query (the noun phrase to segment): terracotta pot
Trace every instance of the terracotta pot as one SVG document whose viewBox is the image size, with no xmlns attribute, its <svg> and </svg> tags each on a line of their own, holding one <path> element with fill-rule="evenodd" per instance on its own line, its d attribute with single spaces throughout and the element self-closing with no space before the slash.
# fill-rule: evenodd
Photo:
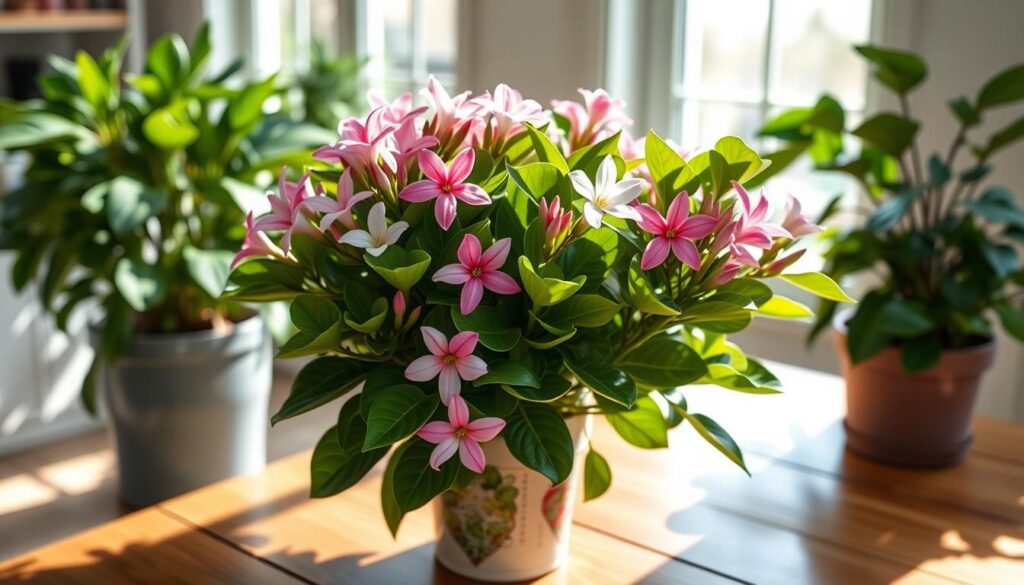
<svg viewBox="0 0 1024 585">
<path fill-rule="evenodd" d="M 924 467 L 953 465 L 962 461 L 972 442 L 971 422 L 977 393 L 982 375 L 992 364 L 995 351 L 995 340 L 967 348 L 943 351 L 938 362 L 926 371 L 908 373 L 902 368 L 900 347 L 889 347 L 863 362 L 851 364 L 846 341 L 846 324 L 852 312 L 839 315 L 834 324 L 836 331 L 835 340 L 846 384 L 847 413 L 844 423 L 847 447 L 858 454 L 882 462 L 899 465 Z"/>
<path fill-rule="evenodd" d="M 583 430 L 591 424 L 590 417 L 579 416 L 566 421 L 576 445 L 576 460 L 569 478 L 554 487 L 545 476 L 522 465 L 510 452 L 500 437 L 483 445 L 487 463 L 485 471 L 463 490 L 447 492 L 434 501 L 437 536 L 436 558 L 443 566 L 456 573 L 481 581 L 522 581 L 535 579 L 561 566 L 568 557 L 569 534 L 586 444 Z"/>
</svg>

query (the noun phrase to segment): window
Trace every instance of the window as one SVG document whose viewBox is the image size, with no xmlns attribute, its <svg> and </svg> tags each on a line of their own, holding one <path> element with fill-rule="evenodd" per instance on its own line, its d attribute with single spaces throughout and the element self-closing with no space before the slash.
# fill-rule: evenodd
<svg viewBox="0 0 1024 585">
<path fill-rule="evenodd" d="M 456 85 L 458 0 L 363 0 L 359 6 L 358 50 L 360 54 L 368 58 L 367 74 L 370 87 L 381 89 L 388 98 L 424 86 L 429 75 L 433 75 L 449 88 Z"/>
</svg>

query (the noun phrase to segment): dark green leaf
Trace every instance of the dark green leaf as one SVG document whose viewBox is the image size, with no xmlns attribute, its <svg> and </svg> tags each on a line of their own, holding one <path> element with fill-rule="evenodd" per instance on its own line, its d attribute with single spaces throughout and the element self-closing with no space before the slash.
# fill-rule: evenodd
<svg viewBox="0 0 1024 585">
<path fill-rule="evenodd" d="M 535 372 L 525 365 L 517 361 L 509 360 L 498 360 L 488 365 L 488 372 L 473 382 L 475 386 L 482 386 L 492 384 L 505 385 L 519 387 L 540 388 L 541 384 Z"/>
<path fill-rule="evenodd" d="M 703 414 L 692 414 L 686 413 L 686 418 L 702 438 L 741 468 L 749 475 L 744 460 L 742 452 L 739 447 L 729 434 L 716 422 Z"/>
<path fill-rule="evenodd" d="M 984 110 L 1024 99 L 1024 63 L 1010 68 L 1002 72 L 985 84 L 979 92 L 977 103 L 978 110 Z"/>
<path fill-rule="evenodd" d="M 547 477 L 554 485 L 567 479 L 572 470 L 575 450 L 572 437 L 562 417 L 550 406 L 521 401 L 508 418 L 502 435 L 510 452 L 523 464 Z"/>
<path fill-rule="evenodd" d="M 878 80 L 891 89 L 902 94 L 907 92 L 915 87 L 923 81 L 927 75 L 927 66 L 919 56 L 908 52 L 866 45 L 855 46 L 856 51 L 876 65 L 875 75 Z"/>
<path fill-rule="evenodd" d="M 166 283 L 164 274 L 157 268 L 146 263 L 128 258 L 122 258 L 117 264 L 115 270 L 114 281 L 118 291 L 128 304 L 137 312 L 143 312 L 153 308 L 164 299 L 166 292 Z"/>
<path fill-rule="evenodd" d="M 319 498 L 335 495 L 353 486 L 366 475 L 375 464 L 387 454 L 389 448 L 385 447 L 366 452 L 362 451 L 363 438 L 366 432 L 366 424 L 359 415 L 358 400 L 351 399 L 344 404 L 339 413 L 338 423 L 324 434 L 314 449 L 311 461 L 311 478 L 310 497 Z"/>
<path fill-rule="evenodd" d="M 322 356 L 304 366 L 295 379 L 288 397 L 279 410 L 271 419 L 271 425 L 309 411 L 343 396 L 357 386 L 365 377 L 362 365 L 357 361 L 334 356 Z"/>
<path fill-rule="evenodd" d="M 366 422 L 367 429 L 362 447 L 363 452 L 395 443 L 409 437 L 430 420 L 439 402 L 437 394 L 427 395 L 413 385 L 403 384 L 385 389 L 376 396 L 372 402 Z"/>
<path fill-rule="evenodd" d="M 666 334 L 660 334 L 648 340 L 640 346 L 617 359 L 616 364 L 628 373 L 631 378 L 640 384 L 661 389 L 672 388 L 690 383 L 702 377 L 707 371 L 705 364 L 699 355 L 683 342 Z"/>
</svg>

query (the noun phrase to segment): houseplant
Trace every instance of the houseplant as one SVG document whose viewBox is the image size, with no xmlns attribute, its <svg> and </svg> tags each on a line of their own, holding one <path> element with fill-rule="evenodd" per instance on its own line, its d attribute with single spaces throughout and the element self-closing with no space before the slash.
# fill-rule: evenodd
<svg viewBox="0 0 1024 585">
<path fill-rule="evenodd" d="M 612 470 L 585 433 L 590 415 L 603 415 L 624 440 L 641 448 L 667 447 L 667 430 L 685 422 L 738 466 L 745 466 L 739 447 L 711 417 L 690 411 L 680 386 L 705 382 L 748 393 L 777 393 L 778 380 L 760 363 L 726 341 L 725 335 L 745 328 L 755 313 L 787 318 L 810 315 L 804 306 L 775 295 L 761 280 L 779 275 L 799 254 L 790 231 L 803 231 L 808 222 L 796 214 L 784 225 L 769 223 L 766 198 L 750 195 L 741 187 L 767 164 L 738 138 L 725 137 L 710 150 L 685 160 L 652 131 L 642 147 L 619 131 L 627 121 L 620 103 L 601 91 L 583 91 L 585 103 L 556 102 L 553 114 L 502 84 L 491 94 L 450 96 L 434 78 L 422 93 L 430 107 L 413 108 L 409 94 L 340 125 L 340 139 L 318 150 L 314 192 L 259 220 L 250 228 L 225 299 L 289 299 L 297 334 L 281 348 L 279 358 L 319 355 L 300 372 L 274 423 L 345 397 L 336 425 L 325 433 L 313 452 L 311 496 L 326 497 L 349 489 L 394 448 L 383 477 L 382 506 L 387 526 L 394 532 L 405 514 L 434 500 L 439 519 L 438 560 L 459 573 L 491 580 L 525 579 L 547 572 L 564 560 L 577 476 L 583 474 L 585 499 L 596 498 L 608 488 Z M 821 274 L 793 274 L 780 277 L 831 299 L 847 298 L 833 282 Z M 510 538 L 513 527 L 540 538 L 542 542 Z"/>
<path fill-rule="evenodd" d="M 1024 116 L 985 138 L 975 137 L 983 117 L 990 111 L 1024 101 L 1024 65 L 1011 68 L 990 79 L 974 98 L 962 97 L 948 101 L 959 127 L 950 145 L 929 145 L 923 153 L 916 138 L 921 125 L 911 116 L 908 95 L 926 78 L 927 66 L 916 54 L 863 45 L 855 49 L 874 66 L 877 79 L 896 95 L 900 111 L 878 113 L 846 132 L 843 109 L 827 95 L 812 108 L 789 110 L 767 124 L 760 133 L 782 139 L 784 148 L 770 156 L 775 173 L 807 151 L 820 169 L 850 174 L 863 188 L 865 215 L 830 232 L 826 272 L 836 279 L 871 272 L 877 278 L 853 313 L 837 313 L 835 304 L 825 300 L 811 334 L 812 338 L 834 320 L 847 383 L 848 409 L 846 423 L 848 446 L 862 454 L 885 461 L 913 465 L 941 465 L 959 462 L 971 442 L 970 422 L 980 377 L 992 362 L 994 342 L 989 315 L 993 311 L 1009 334 L 1024 340 L 1024 316 L 1019 299 L 1024 278 L 1016 246 L 1024 241 L 1024 215 L 1007 188 L 986 185 L 993 155 L 1024 136 Z M 844 147 L 851 136 L 862 142 L 858 153 L 850 157 Z"/>
<path fill-rule="evenodd" d="M 245 235 L 239 227 L 251 202 L 264 199 L 254 184 L 260 172 L 305 160 L 312 141 L 322 140 L 322 131 L 263 114 L 263 102 L 276 91 L 273 78 L 234 89 L 225 84 L 232 71 L 208 79 L 203 73 L 211 42 L 205 26 L 194 39 L 191 52 L 177 35 L 161 38 L 150 49 L 142 75 L 120 77 L 126 40 L 95 59 L 82 51 L 73 61 L 52 57 L 53 73 L 40 79 L 45 100 L 1 105 L 0 149 L 28 151 L 32 159 L 23 185 L 0 202 L 0 248 L 15 252 L 11 278 L 19 291 L 38 276 L 40 300 L 62 329 L 75 309 L 88 306 L 102 319 L 93 330 L 97 356 L 83 384 L 82 398 L 89 411 L 95 411 L 97 379 L 106 381 L 104 395 L 118 449 L 122 499 L 139 507 L 225 476 L 260 468 L 265 462 L 265 418 L 270 385 L 271 349 L 261 320 L 238 303 L 219 299 L 233 252 Z"/>
</svg>

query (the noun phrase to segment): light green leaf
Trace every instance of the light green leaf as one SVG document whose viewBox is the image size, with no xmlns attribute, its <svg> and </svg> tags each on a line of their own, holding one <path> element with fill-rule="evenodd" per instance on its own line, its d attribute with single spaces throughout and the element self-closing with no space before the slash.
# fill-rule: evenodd
<svg viewBox="0 0 1024 585">
<path fill-rule="evenodd" d="M 856 300 L 848 296 L 837 283 L 825 274 L 816 272 L 809 273 L 782 274 L 778 277 L 797 287 L 812 293 L 822 298 L 838 302 L 855 303 Z"/>
<path fill-rule="evenodd" d="M 166 285 L 165 276 L 158 268 L 141 261 L 128 258 L 121 258 L 115 267 L 114 282 L 119 293 L 135 312 L 144 312 L 151 309 L 164 300 L 166 293 Z"/>
<path fill-rule="evenodd" d="M 589 501 L 597 498 L 604 494 L 610 486 L 612 473 L 609 465 L 605 458 L 591 448 L 588 452 L 584 464 L 584 501 Z"/>
<path fill-rule="evenodd" d="M 189 275 L 201 289 L 214 299 L 219 298 L 227 283 L 230 271 L 230 264 L 234 255 L 231 251 L 223 250 L 203 250 L 190 245 L 183 250 L 183 255 Z"/>
<path fill-rule="evenodd" d="M 528 294 L 536 306 L 543 307 L 555 305 L 567 299 L 577 292 L 585 281 L 585 277 L 580 276 L 568 281 L 555 278 L 539 276 L 526 256 L 519 256 L 519 263 L 520 275 Z"/>
<path fill-rule="evenodd" d="M 695 414 L 685 413 L 684 415 L 701 437 L 743 470 L 749 475 L 742 452 L 735 440 L 716 422 L 703 414 Z"/>
<path fill-rule="evenodd" d="M 627 411 L 606 414 L 607 420 L 616 431 L 624 440 L 632 445 L 645 449 L 664 448 L 668 447 L 667 426 L 666 422 L 659 407 L 650 396 L 643 396 L 637 400 L 632 409 Z"/>
<path fill-rule="evenodd" d="M 407 251 L 396 245 L 391 245 L 379 256 L 375 257 L 364 253 L 364 259 L 371 268 L 386 281 L 394 287 L 408 294 L 411 289 L 423 276 L 430 266 L 431 258 L 427 252 L 418 249 Z"/>
<path fill-rule="evenodd" d="M 813 311 L 804 305 L 786 297 L 775 295 L 759 307 L 756 313 L 761 316 L 779 319 L 800 319 L 809 317 L 813 317 Z"/>
<path fill-rule="evenodd" d="M 108 220 L 113 231 L 119 234 L 127 232 L 141 225 L 147 220 L 161 211 L 166 205 L 167 201 L 164 193 L 148 187 L 137 180 L 127 176 L 119 176 L 111 180 L 108 192 L 106 205 Z"/>
</svg>

